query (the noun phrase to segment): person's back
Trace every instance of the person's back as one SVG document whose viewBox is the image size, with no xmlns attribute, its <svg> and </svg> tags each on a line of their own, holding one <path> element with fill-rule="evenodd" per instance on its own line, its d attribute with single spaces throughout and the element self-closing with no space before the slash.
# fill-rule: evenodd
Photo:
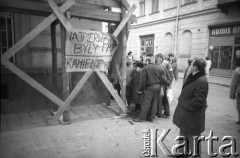
<svg viewBox="0 0 240 158">
<path fill-rule="evenodd" d="M 143 90 L 145 90 L 146 89 L 148 85 L 157 84 L 162 82 L 162 76 L 163 72 L 162 69 L 157 66 L 158 65 L 152 64 L 150 64 L 146 66 L 143 69 L 142 74 Z"/>
<path fill-rule="evenodd" d="M 141 122 L 145 120 L 153 121 L 156 115 L 157 109 L 157 103 L 161 86 L 162 80 L 162 76 L 163 72 L 161 68 L 154 64 L 153 60 L 149 60 L 150 63 L 142 69 L 142 85 L 141 92 L 142 90 L 144 94 L 143 96 L 143 100 L 141 112 L 138 119 L 133 119 L 133 121 L 137 122 Z"/>
<path fill-rule="evenodd" d="M 169 80 L 170 84 L 172 84 L 173 78 L 173 70 L 171 65 L 168 61 L 164 60 L 163 60 L 162 64 L 167 70 L 167 79 Z"/>
</svg>

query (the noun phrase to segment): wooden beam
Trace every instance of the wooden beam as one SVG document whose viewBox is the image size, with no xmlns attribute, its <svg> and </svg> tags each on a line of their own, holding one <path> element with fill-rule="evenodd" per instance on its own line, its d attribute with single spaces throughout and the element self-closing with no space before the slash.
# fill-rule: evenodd
<svg viewBox="0 0 240 158">
<path fill-rule="evenodd" d="M 66 52 L 65 54 L 66 37 L 66 31 L 63 25 L 61 24 L 60 23 L 61 37 L 61 43 L 62 59 L 62 83 L 63 89 L 62 94 L 63 98 L 61 99 L 66 100 L 68 97 L 70 92 L 70 88 L 69 85 L 70 79 L 69 75 L 70 75 L 67 71 L 66 73 L 65 60 L 66 60 L 65 58 Z M 69 108 L 65 110 L 63 114 L 63 122 L 66 123 L 70 123 L 70 112 Z M 69 104 L 70 106 L 70 103 Z"/>
<path fill-rule="evenodd" d="M 121 0 L 121 2 L 126 9 L 127 10 L 129 10 L 130 6 L 128 2 L 126 1 L 128 0 Z"/>
<path fill-rule="evenodd" d="M 113 57 L 114 59 L 115 67 L 117 74 L 117 75 L 119 79 L 119 82 L 122 90 L 123 85 L 122 84 L 122 80 L 121 76 L 120 69 L 118 62 L 115 56 Z"/>
<path fill-rule="evenodd" d="M 15 12 L 33 15 L 45 16 L 49 16 L 52 12 L 51 7 L 46 3 L 41 3 L 37 1 L 25 1 L 20 0 L 16 3 L 9 0 L 0 0 L 4 2 L 0 4 L 0 10 L 4 11 Z M 121 20 L 121 13 L 114 12 L 110 11 L 105 11 L 101 9 L 90 9 L 86 7 L 84 7 L 84 3 L 80 3 L 78 4 L 80 7 L 75 6 L 75 5 L 70 8 L 69 10 L 71 13 L 72 17 L 88 19 L 93 20 L 106 22 L 119 23 Z M 132 15 L 130 19 L 131 24 L 132 23 L 136 23 L 137 19 L 135 15 Z M 102 2 L 98 0 L 97 0 L 100 4 Z"/>
<path fill-rule="evenodd" d="M 53 11 L 62 24 L 66 29 L 68 31 L 74 30 L 73 29 L 73 27 L 70 23 L 66 18 L 63 13 L 59 10 L 59 8 L 56 3 L 52 0 L 48 0 L 48 2 Z"/>
<path fill-rule="evenodd" d="M 128 112 L 127 111 L 127 108 L 122 100 L 115 89 L 113 88 L 112 84 L 108 79 L 104 73 L 99 71 L 96 71 L 96 72 L 100 78 L 103 82 L 106 87 L 112 95 L 113 96 L 115 100 L 118 104 L 123 112 L 124 113 Z"/>
<path fill-rule="evenodd" d="M 77 3 L 84 3 L 97 5 L 101 6 L 110 7 L 120 8 L 120 0 L 76 0 Z"/>
<path fill-rule="evenodd" d="M 34 38 L 47 27 L 55 20 L 56 20 L 56 17 L 53 13 L 44 20 L 36 27 L 31 31 L 15 44 L 9 49 L 8 48 L 7 52 L 2 55 L 2 58 L 7 59 L 8 59 L 14 55 L 15 54 L 28 43 Z M 60 11 L 63 12 L 64 12 L 72 6 L 75 2 L 75 0 L 69 0 L 63 4 L 60 8 Z"/>
<path fill-rule="evenodd" d="M 59 109 L 55 115 L 55 118 L 59 118 L 62 114 L 68 107 L 72 101 L 78 93 L 83 86 L 84 84 L 93 72 L 94 71 L 87 71 L 75 87 L 64 103 Z"/>
<path fill-rule="evenodd" d="M 58 83 L 57 76 L 57 53 L 56 32 L 56 21 L 54 21 L 51 25 L 51 36 L 52 52 L 52 90 L 56 95 L 57 91 L 57 81 Z M 51 110 L 54 112 L 57 111 L 57 107 L 53 102 Z"/>
<path fill-rule="evenodd" d="M 130 9 L 127 14 L 122 20 L 116 29 L 113 34 L 116 38 L 118 35 L 129 20 L 131 16 L 135 10 L 136 9 L 136 5 L 134 4 Z"/>
<path fill-rule="evenodd" d="M 56 96 L 43 86 L 33 79 L 28 75 L 20 69 L 14 65 L 10 62 L 2 58 L 1 59 L 1 64 L 3 65 L 10 70 L 20 78 L 26 82 L 34 88 L 38 90 L 41 93 L 52 101 L 56 104 L 60 106 L 60 104 L 61 106 L 64 102 Z"/>
<path fill-rule="evenodd" d="M 93 9 L 78 7 L 72 7 L 70 10 L 72 14 L 72 17 L 82 18 L 94 20 L 99 21 L 110 22 L 115 23 L 119 23 L 121 20 L 121 13 L 114 12 L 110 11 L 106 11 L 97 9 Z M 135 15 L 131 15 L 130 20 L 133 24 L 134 23 L 137 21 Z"/>
<path fill-rule="evenodd" d="M 126 30 L 126 25 L 124 24 L 126 24 L 128 20 L 126 20 L 126 17 L 129 17 L 129 15 L 127 16 L 125 16 L 122 21 L 126 22 L 124 23 L 123 22 L 121 26 L 121 22 L 117 29 L 120 27 L 122 31 L 121 32 L 121 39 L 122 55 L 122 69 L 121 74 L 122 84 L 121 93 L 121 97 L 124 102 L 124 103 L 128 104 L 126 98 L 126 70 L 127 72 L 126 67 L 126 58 L 127 54 L 126 56 L 127 43 Z M 122 14 L 123 18 L 125 14 L 125 10 L 126 10 L 123 6 L 121 9 Z M 135 11 L 132 8 L 130 10 Z M 129 13 L 131 11 L 127 12 Z"/>
</svg>

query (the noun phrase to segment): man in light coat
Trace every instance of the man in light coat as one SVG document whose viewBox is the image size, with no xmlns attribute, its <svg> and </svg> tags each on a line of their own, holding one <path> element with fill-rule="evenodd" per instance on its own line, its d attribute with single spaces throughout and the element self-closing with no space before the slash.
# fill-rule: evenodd
<svg viewBox="0 0 240 158">
<path fill-rule="evenodd" d="M 239 119 L 237 123 L 238 124 L 240 125 L 240 67 L 237 67 L 234 72 L 233 75 L 231 83 L 230 94 L 230 98 L 233 99 L 237 99 L 237 110 L 238 108 Z"/>
</svg>

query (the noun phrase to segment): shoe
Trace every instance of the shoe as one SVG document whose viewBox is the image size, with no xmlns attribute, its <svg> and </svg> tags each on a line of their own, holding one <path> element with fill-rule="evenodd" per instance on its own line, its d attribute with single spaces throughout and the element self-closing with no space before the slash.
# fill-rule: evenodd
<svg viewBox="0 0 240 158">
<path fill-rule="evenodd" d="M 133 122 L 143 122 L 143 120 L 139 118 L 135 119 L 133 119 Z"/>
<path fill-rule="evenodd" d="M 153 122 L 153 119 L 148 119 L 149 122 Z"/>
<path fill-rule="evenodd" d="M 163 115 L 159 118 L 169 118 L 169 116 L 165 115 Z"/>
<path fill-rule="evenodd" d="M 239 121 L 237 122 L 236 123 L 236 124 L 240 125 L 240 121 Z"/>
</svg>

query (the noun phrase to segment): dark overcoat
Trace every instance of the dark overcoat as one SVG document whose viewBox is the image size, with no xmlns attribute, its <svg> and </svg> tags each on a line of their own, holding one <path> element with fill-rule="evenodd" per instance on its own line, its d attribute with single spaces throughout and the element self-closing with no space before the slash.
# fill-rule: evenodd
<svg viewBox="0 0 240 158">
<path fill-rule="evenodd" d="M 175 112 L 173 118 L 173 122 L 176 126 L 190 134 L 198 134 L 202 133 L 205 129 L 205 113 L 207 106 L 207 101 L 206 103 L 208 92 L 208 85 L 207 78 L 203 75 L 191 82 L 186 82 L 183 88 L 178 100 L 178 104 L 175 110 Z"/>
<path fill-rule="evenodd" d="M 135 70 L 134 69 L 132 76 L 132 99 L 135 104 L 141 104 L 141 99 L 142 95 L 137 93 L 137 91 L 140 91 L 141 90 L 142 80 L 142 70 L 139 71 Z"/>
</svg>

